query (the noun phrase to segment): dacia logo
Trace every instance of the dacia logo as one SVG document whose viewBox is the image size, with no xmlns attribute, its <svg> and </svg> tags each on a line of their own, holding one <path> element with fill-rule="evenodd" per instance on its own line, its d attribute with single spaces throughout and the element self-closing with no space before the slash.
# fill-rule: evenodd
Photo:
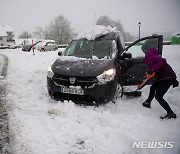
<svg viewBox="0 0 180 154">
<path fill-rule="evenodd" d="M 70 77 L 69 80 L 71 84 L 74 84 L 76 80 L 76 78 L 72 77 Z"/>
</svg>

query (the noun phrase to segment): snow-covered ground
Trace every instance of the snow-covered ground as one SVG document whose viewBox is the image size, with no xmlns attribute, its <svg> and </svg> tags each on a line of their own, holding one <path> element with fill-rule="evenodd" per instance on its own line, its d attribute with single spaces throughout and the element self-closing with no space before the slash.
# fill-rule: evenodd
<svg viewBox="0 0 180 154">
<path fill-rule="evenodd" d="M 3 79 L 7 82 L 7 104 L 9 119 L 10 136 L 11 138 L 10 146 L 12 154 L 156 154 L 179 154 L 180 150 L 180 116 L 180 87 L 173 89 L 172 87 L 165 96 L 165 98 L 178 116 L 178 118 L 164 121 L 161 121 L 159 117 L 166 114 L 163 108 L 153 99 L 151 110 L 142 107 L 141 103 L 147 98 L 149 86 L 145 87 L 141 97 L 132 99 L 124 97 L 115 104 L 111 103 L 95 108 L 91 106 L 87 107 L 76 105 L 72 102 L 58 102 L 50 98 L 47 92 L 46 85 L 47 68 L 58 58 L 57 51 L 53 52 L 35 52 L 35 56 L 30 52 L 22 52 L 20 48 L 16 50 L 1 50 L 0 53 L 8 56 L 9 60 L 8 72 L 7 79 Z M 164 46 L 163 55 L 174 69 L 177 74 L 179 81 L 180 79 L 180 46 Z M 141 148 L 132 148 L 133 141 L 150 141 L 173 142 L 173 148 L 157 148 L 153 149 Z"/>
</svg>

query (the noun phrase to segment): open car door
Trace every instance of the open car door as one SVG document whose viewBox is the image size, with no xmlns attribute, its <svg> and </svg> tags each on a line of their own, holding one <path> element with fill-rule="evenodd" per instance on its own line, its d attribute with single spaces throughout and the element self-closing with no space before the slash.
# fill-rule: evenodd
<svg viewBox="0 0 180 154">
<path fill-rule="evenodd" d="M 157 35 L 155 36 L 150 36 L 142 38 L 132 43 L 127 47 L 125 48 L 123 52 L 120 56 L 119 61 L 121 71 L 120 69 L 120 71 L 122 75 L 120 81 L 123 86 L 139 85 L 145 78 L 145 72 L 149 71 L 147 66 L 143 61 L 144 57 L 145 59 L 145 55 L 144 51 L 149 49 L 152 48 L 156 48 L 159 52 L 160 55 L 162 55 L 163 40 L 163 36 L 161 35 Z M 123 56 L 129 53 L 132 55 L 131 58 L 125 58 L 128 56 Z M 153 42 L 154 41 L 156 42 L 155 45 L 154 45 L 149 42 Z"/>
</svg>

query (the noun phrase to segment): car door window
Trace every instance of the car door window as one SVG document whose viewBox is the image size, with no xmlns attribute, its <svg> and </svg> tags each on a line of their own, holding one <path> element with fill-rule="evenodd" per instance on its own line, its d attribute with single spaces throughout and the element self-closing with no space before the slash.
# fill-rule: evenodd
<svg viewBox="0 0 180 154">
<path fill-rule="evenodd" d="M 126 57 L 120 61 L 121 69 L 123 72 L 122 83 L 125 85 L 136 85 L 142 82 L 145 78 L 145 72 L 148 71 L 148 67 L 147 66 L 143 61 L 146 52 L 151 48 L 156 48 L 159 52 L 160 56 L 162 53 L 162 46 L 163 36 L 161 35 L 154 37 L 150 36 L 142 38 L 132 43 L 127 47 L 124 49 L 124 53 L 125 52 L 131 53 L 132 57 L 133 58 L 126 58 Z M 122 54 L 121 54 L 122 56 L 124 55 Z"/>
<path fill-rule="evenodd" d="M 132 58 L 143 58 L 145 57 L 145 53 L 151 48 L 156 48 L 158 51 L 158 39 L 156 38 L 148 38 L 148 39 L 140 41 L 141 42 L 138 42 L 133 46 L 128 49 L 128 52 L 132 54 Z"/>
<path fill-rule="evenodd" d="M 50 42 L 48 46 L 49 47 L 49 51 L 51 51 L 53 47 L 52 42 Z"/>
<path fill-rule="evenodd" d="M 145 57 L 145 55 L 143 51 L 141 49 L 142 46 L 138 44 L 134 46 L 130 48 L 129 48 L 128 52 L 132 54 L 132 58 L 141 58 Z"/>
<path fill-rule="evenodd" d="M 160 55 L 162 55 L 162 45 L 163 37 L 162 35 L 159 35 L 155 36 L 151 36 L 142 38 L 134 42 L 124 49 L 124 51 L 130 52 L 132 54 L 132 58 L 136 58 L 143 57 L 141 58 L 145 57 L 145 53 L 151 48 L 156 48 L 159 52 Z"/>
<path fill-rule="evenodd" d="M 46 48 L 47 51 L 50 51 L 51 49 L 51 42 L 48 42 Z"/>
</svg>

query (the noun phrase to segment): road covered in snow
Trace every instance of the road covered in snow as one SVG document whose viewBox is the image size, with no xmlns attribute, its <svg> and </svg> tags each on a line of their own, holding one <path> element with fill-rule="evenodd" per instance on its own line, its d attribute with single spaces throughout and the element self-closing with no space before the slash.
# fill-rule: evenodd
<svg viewBox="0 0 180 154">
<path fill-rule="evenodd" d="M 7 78 L 3 80 L 7 85 L 6 95 L 10 134 L 10 152 L 13 154 L 155 154 L 177 154 L 180 150 L 180 116 L 180 87 L 174 89 L 171 87 L 165 98 L 169 103 L 173 110 L 177 114 L 178 118 L 169 120 L 161 121 L 159 117 L 166 114 L 160 105 L 154 100 L 153 100 L 151 109 L 143 108 L 142 103 L 148 96 L 149 85 L 142 90 L 142 96 L 138 98 L 132 98 L 124 97 L 115 104 L 111 103 L 111 102 L 103 106 L 96 107 L 88 106 L 80 106 L 75 104 L 71 101 L 58 102 L 50 98 L 47 91 L 46 85 L 47 68 L 58 58 L 57 51 L 49 52 L 40 52 L 36 51 L 34 56 L 31 52 L 22 52 L 20 48 L 16 50 L 1 50 L 0 53 L 5 55 L 9 58 L 8 73 Z M 180 80 L 180 46 L 164 46 L 163 53 L 163 57 L 167 58 L 168 63 L 171 65 L 177 74 L 179 82 Z M 154 148 L 142 148 L 132 147 L 134 142 L 161 142 L 161 146 Z M 171 143 L 172 147 L 165 146 L 166 143 Z"/>
</svg>

